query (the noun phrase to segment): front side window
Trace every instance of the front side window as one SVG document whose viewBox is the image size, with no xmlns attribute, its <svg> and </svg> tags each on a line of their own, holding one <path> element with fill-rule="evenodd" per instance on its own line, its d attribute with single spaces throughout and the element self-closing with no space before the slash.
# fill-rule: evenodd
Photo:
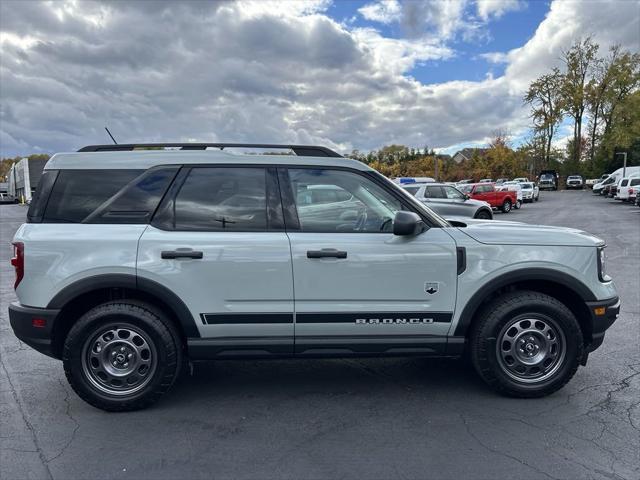
<svg viewBox="0 0 640 480">
<path fill-rule="evenodd" d="M 254 231 L 267 229 L 266 173 L 264 168 L 242 168 L 207 167 L 203 168 L 192 168 L 176 196 L 173 208 L 172 228 L 178 230 L 229 231 Z"/>
<path fill-rule="evenodd" d="M 448 199 L 464 199 L 464 195 L 458 190 L 455 188 L 451 186 L 443 186 L 443 188 Z"/>
<path fill-rule="evenodd" d="M 393 219 L 396 212 L 402 209 L 401 202 L 373 181 L 359 174 L 340 170 L 322 169 L 289 169 L 289 176 L 294 196 L 298 202 L 296 206 L 301 231 L 321 233 L 348 232 L 370 233 L 391 232 Z M 317 191 L 331 191 L 338 192 L 338 198 L 331 202 L 324 201 L 326 197 L 313 195 Z"/>
</svg>

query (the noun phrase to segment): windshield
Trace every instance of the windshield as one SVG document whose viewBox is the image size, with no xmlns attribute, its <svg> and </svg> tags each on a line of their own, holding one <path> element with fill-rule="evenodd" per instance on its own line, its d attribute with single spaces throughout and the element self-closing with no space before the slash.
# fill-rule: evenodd
<svg viewBox="0 0 640 480">
<path fill-rule="evenodd" d="M 544 174 L 540 176 L 541 180 L 553 180 L 554 178 L 554 176 L 550 174 Z"/>
<path fill-rule="evenodd" d="M 532 185 L 527 183 L 523 183 L 522 185 L 521 183 L 521 188 L 524 189 L 529 190 L 527 189 L 532 189 Z"/>
<path fill-rule="evenodd" d="M 583 177 L 579 176 L 569 176 L 568 179 L 571 180 L 579 180 Z"/>
</svg>

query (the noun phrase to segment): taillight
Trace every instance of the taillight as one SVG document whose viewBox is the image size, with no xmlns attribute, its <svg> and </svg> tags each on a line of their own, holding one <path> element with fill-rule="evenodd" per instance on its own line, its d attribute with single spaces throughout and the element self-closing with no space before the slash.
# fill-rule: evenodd
<svg viewBox="0 0 640 480">
<path fill-rule="evenodd" d="M 15 278 L 14 289 L 16 289 L 23 278 L 24 274 L 24 244 L 21 242 L 13 242 L 12 244 L 14 248 L 13 256 L 11 259 L 11 264 L 14 268 L 16 277 Z"/>
</svg>

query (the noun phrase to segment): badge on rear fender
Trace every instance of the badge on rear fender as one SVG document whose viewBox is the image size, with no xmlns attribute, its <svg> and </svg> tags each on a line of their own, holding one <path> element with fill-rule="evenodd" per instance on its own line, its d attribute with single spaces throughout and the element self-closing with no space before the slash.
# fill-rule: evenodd
<svg viewBox="0 0 640 480">
<path fill-rule="evenodd" d="M 432 295 L 438 292 L 439 286 L 439 282 L 426 282 L 424 286 L 424 291 L 429 294 Z"/>
</svg>

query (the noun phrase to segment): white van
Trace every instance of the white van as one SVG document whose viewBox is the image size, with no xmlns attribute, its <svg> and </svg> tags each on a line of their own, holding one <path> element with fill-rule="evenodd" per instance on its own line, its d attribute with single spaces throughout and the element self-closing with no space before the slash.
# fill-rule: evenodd
<svg viewBox="0 0 640 480">
<path fill-rule="evenodd" d="M 615 198 L 618 200 L 627 201 L 629 200 L 629 191 L 630 187 L 640 186 L 640 173 L 636 173 L 623 178 L 619 181 Z"/>
<path fill-rule="evenodd" d="M 605 186 L 613 184 L 617 184 L 623 177 L 623 168 L 620 168 L 608 175 L 608 177 L 600 182 L 595 184 L 593 187 L 593 194 L 600 194 L 602 190 Z M 628 177 L 632 176 L 636 174 L 640 174 L 640 166 L 626 167 L 625 175 Z"/>
</svg>

